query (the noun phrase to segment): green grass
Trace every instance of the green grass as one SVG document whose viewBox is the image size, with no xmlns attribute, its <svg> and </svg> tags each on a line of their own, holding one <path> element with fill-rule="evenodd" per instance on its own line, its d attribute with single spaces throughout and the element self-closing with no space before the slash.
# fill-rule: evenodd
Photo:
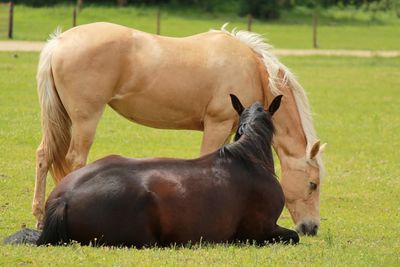
<svg viewBox="0 0 400 267">
<path fill-rule="evenodd" d="M 387 13 L 379 13 L 373 20 L 371 14 L 354 10 L 341 10 L 329 9 L 321 12 L 321 24 L 318 30 L 319 47 L 325 49 L 360 49 L 383 50 L 400 50 L 400 19 Z M 283 13 L 280 20 L 272 22 L 254 20 L 253 30 L 264 35 L 276 48 L 312 48 L 311 10 L 298 8 L 292 11 Z M 185 36 L 207 31 L 211 28 L 219 28 L 226 22 L 231 22 L 231 28 L 247 29 L 247 20 L 231 13 L 206 13 L 194 10 L 170 9 L 162 9 L 161 34 L 171 36 Z M 59 25 L 65 30 L 72 26 L 72 6 L 59 6 L 43 8 L 33 8 L 17 5 L 15 9 L 15 27 L 14 34 L 16 40 L 45 40 L 49 34 Z M 78 16 L 78 24 L 82 24 L 100 21 L 108 21 L 124 25 L 148 32 L 155 33 L 156 29 L 156 9 L 149 7 L 144 8 L 132 7 L 122 8 L 110 7 L 90 6 L 83 9 Z M 0 38 L 5 38 L 5 25 L 0 23 L 0 29 L 3 28 Z"/>
<path fill-rule="evenodd" d="M 180 266 L 193 265 L 221 265 L 225 266 L 252 265 L 295 266 L 400 266 L 400 260 L 400 193 L 399 149 L 400 145 L 399 127 L 400 123 L 400 77 L 398 73 L 400 66 L 400 58 L 386 59 L 374 58 L 364 59 L 337 57 L 285 57 L 281 60 L 294 70 L 307 90 L 315 115 L 315 124 L 321 140 L 328 143 L 325 159 L 328 175 L 323 181 L 321 197 L 321 230 L 317 237 L 303 237 L 299 246 L 275 246 L 263 247 L 223 245 L 188 248 L 138 250 L 82 247 L 77 245 L 66 247 L 0 246 L 0 266 L 32 265 L 37 266 L 91 265 L 96 266 L 113 265 L 117 266 L 154 265 Z M 0 239 L 18 230 L 22 224 L 33 227 L 34 221 L 30 207 L 34 183 L 35 151 L 40 139 L 39 111 L 34 80 L 38 54 L 32 53 L 20 53 L 17 58 L 11 53 L 0 53 Z M 138 157 L 161 156 L 194 157 L 198 154 L 201 134 L 197 132 L 157 130 L 131 123 L 107 109 L 100 123 L 93 148 L 90 154 L 90 161 L 112 153 Z M 284 226 L 293 227 L 286 210 L 279 222 Z M 54 185 L 49 178 L 48 189 Z"/>
</svg>

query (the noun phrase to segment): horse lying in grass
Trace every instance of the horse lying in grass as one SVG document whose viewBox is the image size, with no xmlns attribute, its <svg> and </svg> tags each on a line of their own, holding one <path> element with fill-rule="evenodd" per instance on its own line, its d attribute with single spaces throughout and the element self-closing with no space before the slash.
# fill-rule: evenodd
<svg viewBox="0 0 400 267">
<path fill-rule="evenodd" d="M 281 96 L 275 98 L 266 112 L 258 101 L 248 108 L 244 108 L 236 96 L 231 95 L 232 104 L 240 116 L 239 126 L 235 136 L 235 142 L 205 156 L 192 160 L 158 158 L 144 159 L 134 159 L 117 156 L 111 156 L 104 158 L 73 172 L 63 179 L 50 195 L 46 203 L 44 227 L 37 244 L 41 245 L 50 244 L 54 245 L 68 243 L 73 240 L 85 245 L 90 244 L 120 246 L 167 246 L 173 244 L 182 244 L 203 242 L 244 242 L 248 241 L 262 244 L 278 242 L 295 244 L 299 242 L 299 236 L 295 231 L 283 228 L 276 224 L 284 206 L 284 195 L 280 185 L 275 176 L 271 145 L 274 129 L 271 117 L 280 106 Z"/>
<path fill-rule="evenodd" d="M 73 28 L 63 33 L 57 32 L 41 52 L 37 76 L 39 101 L 41 106 L 42 140 L 37 150 L 35 191 L 32 206 L 38 229 L 43 226 L 46 179 L 49 169 L 57 185 L 68 173 L 84 166 L 95 135 L 97 125 L 107 104 L 128 120 L 155 128 L 196 130 L 204 132 L 200 152 L 201 156 L 213 152 L 228 142 L 238 126 L 238 118 L 226 96 L 231 93 L 237 95 L 246 107 L 258 100 L 266 109 L 277 94 L 285 96 L 279 112 L 274 118 L 275 132 L 273 144 L 282 168 L 281 184 L 286 198 L 286 205 L 299 232 L 312 235 L 316 234 L 320 224 L 319 203 L 320 182 L 323 172 L 323 165 L 320 155 L 323 149 L 317 139 L 307 98 L 303 89 L 292 73 L 275 57 L 260 35 L 244 31 L 228 32 L 225 28 L 182 38 L 174 38 L 154 35 L 118 25 L 107 23 L 93 23 Z"/>
</svg>

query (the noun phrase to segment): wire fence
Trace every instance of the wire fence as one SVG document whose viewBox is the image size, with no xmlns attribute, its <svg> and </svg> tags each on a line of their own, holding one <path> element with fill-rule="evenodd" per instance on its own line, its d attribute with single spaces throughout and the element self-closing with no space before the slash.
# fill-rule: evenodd
<svg viewBox="0 0 400 267">
<path fill-rule="evenodd" d="M 11 39 L 13 38 L 14 22 L 14 2 L 15 1 L 11 0 L 7 3 L 0 3 L 0 39 L 7 39 L 5 38 Z M 313 48 L 318 48 L 317 41 L 317 31 L 318 17 L 318 13 L 314 12 L 312 20 L 313 34 L 312 39 L 313 37 Z M 82 8 L 82 4 L 79 0 L 78 3 L 73 9 L 72 16 L 72 25 L 73 27 L 77 26 L 77 21 L 79 12 Z M 156 15 L 156 32 L 158 35 L 161 34 L 161 28 L 162 24 L 161 19 L 162 14 L 159 8 Z M 247 17 L 247 30 L 252 32 L 253 17 L 250 13 Z"/>
</svg>

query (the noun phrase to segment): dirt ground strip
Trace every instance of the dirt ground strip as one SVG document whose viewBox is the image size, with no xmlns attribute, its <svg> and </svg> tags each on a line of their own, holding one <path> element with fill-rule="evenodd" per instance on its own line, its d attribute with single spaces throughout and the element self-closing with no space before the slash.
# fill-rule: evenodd
<svg viewBox="0 0 400 267">
<path fill-rule="evenodd" d="M 338 50 L 316 49 L 274 49 L 274 53 L 279 56 L 310 56 L 314 55 L 331 56 L 343 56 L 366 57 L 400 57 L 400 51 L 381 51 L 359 50 L 344 50 L 342 49 Z M 30 52 L 40 51 L 43 47 L 45 43 L 43 42 L 19 41 L 0 41 L 0 51 Z"/>
</svg>

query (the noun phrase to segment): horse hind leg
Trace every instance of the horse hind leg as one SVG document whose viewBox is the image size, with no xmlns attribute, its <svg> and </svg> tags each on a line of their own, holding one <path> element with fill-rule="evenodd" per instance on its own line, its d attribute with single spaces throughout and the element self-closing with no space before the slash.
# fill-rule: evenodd
<svg viewBox="0 0 400 267">
<path fill-rule="evenodd" d="M 93 115 L 89 118 L 81 118 L 77 120 L 72 119 L 72 123 L 71 142 L 66 156 L 66 160 L 72 172 L 73 171 L 82 167 L 86 165 L 86 163 L 89 151 L 93 142 L 98 122 L 102 113 L 102 109 L 101 111 Z"/>
<path fill-rule="evenodd" d="M 72 127 L 71 138 L 68 151 L 65 157 L 65 162 L 57 175 L 53 175 L 55 180 L 56 184 L 60 182 L 63 177 L 70 172 L 84 166 L 86 162 L 89 151 L 93 141 L 97 125 L 102 112 L 100 112 L 88 119 L 76 121 L 72 120 Z M 54 164 L 46 152 L 46 145 L 43 139 L 37 150 L 36 157 L 36 175 L 34 196 L 32 206 L 33 214 L 37 220 L 36 227 L 42 230 L 43 224 L 45 201 L 46 177 L 51 165 Z"/>
<path fill-rule="evenodd" d="M 45 195 L 46 181 L 46 177 L 51 164 L 50 158 L 46 155 L 46 150 L 44 145 L 44 141 L 42 140 L 36 152 L 36 174 L 34 194 L 32 205 L 32 211 L 37 221 L 36 226 L 39 229 L 41 229 L 44 216 Z"/>
</svg>

